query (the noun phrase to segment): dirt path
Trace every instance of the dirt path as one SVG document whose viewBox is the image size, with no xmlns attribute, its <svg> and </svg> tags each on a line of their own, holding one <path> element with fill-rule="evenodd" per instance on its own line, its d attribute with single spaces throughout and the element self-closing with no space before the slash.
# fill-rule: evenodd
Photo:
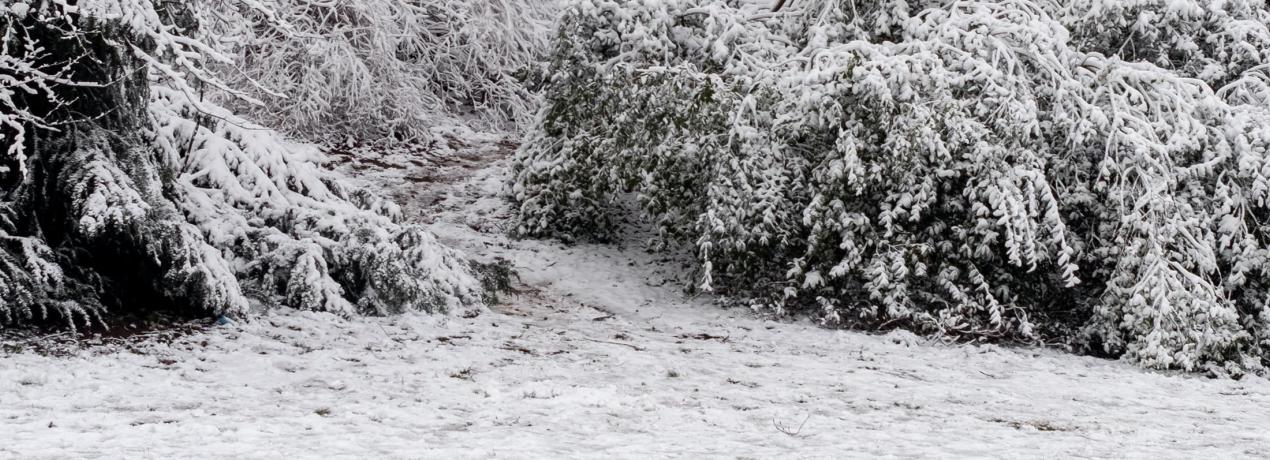
<svg viewBox="0 0 1270 460">
<path fill-rule="evenodd" d="M 393 199 L 414 222 L 432 223 L 438 214 L 444 210 L 440 203 L 455 185 L 466 180 L 492 163 L 510 156 L 518 145 L 506 135 L 481 134 L 459 127 L 436 129 L 437 139 L 433 144 L 411 148 L 381 149 L 366 147 L 337 147 L 329 149 L 332 166 L 341 171 L 356 184 L 374 189 Z"/>
</svg>

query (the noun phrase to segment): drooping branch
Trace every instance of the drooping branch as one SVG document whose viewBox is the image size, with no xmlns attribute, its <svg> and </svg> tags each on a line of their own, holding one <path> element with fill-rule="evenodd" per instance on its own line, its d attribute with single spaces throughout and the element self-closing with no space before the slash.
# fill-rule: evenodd
<svg viewBox="0 0 1270 460">
<path fill-rule="evenodd" d="M 19 178 L 0 176 L 0 325 L 36 320 L 98 321 L 123 309 L 152 308 L 199 314 L 247 314 L 253 304 L 265 308 L 278 305 L 350 315 L 446 310 L 482 304 L 486 293 L 479 267 L 440 243 L 422 228 L 403 224 L 396 205 L 344 184 L 341 177 L 320 167 L 324 155 L 313 146 L 288 141 L 280 134 L 245 120 L 206 98 L 196 88 L 228 88 L 206 62 L 227 60 L 224 53 L 195 33 L 204 29 L 196 23 L 176 27 L 164 21 L 198 19 L 175 9 L 200 7 L 200 3 L 164 2 L 161 15 L 150 0 L 101 0 L 81 3 L 47 2 L 31 16 L 0 9 L 5 24 L 21 23 L 23 34 L 10 35 L 0 56 L 31 68 L 30 76 L 68 76 L 28 91 L 22 78 L 0 74 L 0 101 L 24 116 L 15 121 L 33 154 L 13 158 L 25 173 Z M 258 14 L 266 3 L 251 2 Z"/>
<path fill-rule="evenodd" d="M 1086 2 L 889 0 L 870 2 L 817 1 L 799 5 L 800 13 L 751 22 L 752 9 L 700 0 L 625 3 L 616 11 L 596 6 L 599 0 L 575 0 L 556 44 L 545 115 L 518 154 L 514 187 L 521 211 L 518 229 L 523 234 L 603 237 L 616 230 L 615 205 L 629 192 L 663 238 L 696 247 L 702 286 L 776 311 L 815 310 L 829 323 L 866 327 L 904 326 L 925 332 L 978 339 L 1059 340 L 1099 352 L 1121 354 L 1143 366 L 1221 372 L 1258 371 L 1270 360 L 1270 312 L 1263 300 L 1270 295 L 1270 232 L 1263 224 L 1270 212 L 1270 121 L 1259 71 L 1270 62 L 1270 18 L 1261 2 L 1222 1 L 1183 12 L 1164 2 Z M 1121 50 L 1125 36 L 1152 38 Z M 1139 17 L 1166 18 L 1146 25 Z"/>
</svg>

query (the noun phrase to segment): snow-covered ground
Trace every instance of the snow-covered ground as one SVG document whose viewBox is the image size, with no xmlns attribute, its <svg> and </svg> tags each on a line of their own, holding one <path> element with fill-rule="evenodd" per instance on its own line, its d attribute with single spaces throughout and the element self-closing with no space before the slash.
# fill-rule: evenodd
<svg viewBox="0 0 1270 460">
<path fill-rule="evenodd" d="M 638 241 L 606 246 L 509 239 L 503 233 L 510 211 L 499 195 L 508 170 L 501 158 L 509 147 L 489 138 L 459 146 L 446 162 L 399 155 L 342 165 L 371 183 L 381 183 L 447 241 L 485 259 L 509 259 L 520 273 L 519 292 L 488 311 L 442 317 L 419 315 L 346 321 L 324 314 L 283 311 L 246 323 L 181 335 L 71 347 L 8 339 L 0 350 L 0 458 L 576 458 L 637 458 L 1044 457 L 1219 458 L 1270 457 L 1270 383 L 1258 377 L 1237 381 L 1145 372 L 1125 364 L 1045 350 L 933 344 L 907 334 L 876 335 L 821 329 L 810 323 L 770 321 L 743 310 L 726 310 L 684 294 L 680 257 L 646 253 Z"/>
</svg>

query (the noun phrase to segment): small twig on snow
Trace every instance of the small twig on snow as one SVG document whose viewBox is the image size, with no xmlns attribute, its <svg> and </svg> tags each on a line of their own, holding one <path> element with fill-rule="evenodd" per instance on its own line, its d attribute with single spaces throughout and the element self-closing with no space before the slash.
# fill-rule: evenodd
<svg viewBox="0 0 1270 460">
<path fill-rule="evenodd" d="M 791 430 L 781 424 L 773 417 L 772 422 L 775 428 L 782 433 L 783 433 L 792 437 L 800 437 L 800 433 L 810 417 L 810 412 L 799 425 L 797 429 Z"/>
<path fill-rule="evenodd" d="M 593 342 L 624 346 L 629 347 L 637 351 L 645 351 L 645 349 L 641 347 L 635 345 L 617 342 L 606 341 L 587 338 L 584 337 L 583 340 L 585 340 Z"/>
</svg>

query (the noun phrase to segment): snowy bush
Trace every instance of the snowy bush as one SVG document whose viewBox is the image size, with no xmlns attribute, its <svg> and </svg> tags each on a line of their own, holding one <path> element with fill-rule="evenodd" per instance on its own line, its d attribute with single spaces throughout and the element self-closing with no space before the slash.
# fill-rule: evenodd
<svg viewBox="0 0 1270 460">
<path fill-rule="evenodd" d="M 696 245 L 703 286 L 779 310 L 815 308 L 827 322 L 866 327 L 901 325 L 929 333 L 1070 343 L 1120 355 L 1148 367 L 1239 372 L 1261 369 L 1268 333 L 1270 213 L 1270 109 L 1267 6 L 1261 1 L 870 1 L 806 0 L 776 13 L 748 6 L 702 0 L 576 0 L 566 10 L 550 61 L 547 104 L 518 157 L 514 189 L 521 206 L 519 231 L 525 235 L 604 236 L 616 230 L 616 203 L 629 192 L 660 231 L 659 243 L 681 241 Z"/>
<path fill-rule="evenodd" d="M 440 245 L 431 234 L 419 227 L 400 224 L 401 212 L 395 204 L 361 190 L 348 190 L 335 175 L 320 169 L 321 153 L 312 145 L 287 142 L 272 131 L 250 124 L 221 109 L 206 106 L 201 113 L 182 93 L 157 86 L 149 108 L 153 123 L 152 140 L 164 161 L 182 172 L 174 179 L 176 187 L 170 197 L 188 220 L 206 236 L 207 242 L 227 256 L 242 278 L 267 293 L 282 295 L 282 304 L 297 308 L 337 312 L 381 315 L 415 310 L 440 311 L 480 302 L 481 288 L 467 261 L 454 251 Z"/>
<path fill-rule="evenodd" d="M 437 311 L 481 303 L 484 290 L 477 268 L 419 227 L 402 224 L 396 206 L 366 192 L 345 188 L 336 176 L 317 167 L 321 154 L 312 146 L 293 143 L 197 96 L 210 87 L 251 100 L 208 70 L 208 61 L 230 61 L 215 47 L 186 35 L 198 27 L 195 4 L 145 0 L 93 0 L 76 2 L 26 1 L 9 5 L 0 19 L 5 31 L 0 67 L 14 71 L 0 75 L 5 170 L 0 192 L 0 325 L 55 318 L 90 323 L 102 319 L 107 307 L 158 307 L 218 314 L 247 314 L 250 300 L 346 314 L 386 314 L 409 310 Z M 270 14 L 259 2 L 243 1 L 238 6 Z"/>
<path fill-rule="evenodd" d="M 515 0 L 378 0 L 349 1 L 301 0 L 260 0 L 269 13 L 242 9 L 229 3 L 210 10 L 204 22 L 210 35 L 226 43 L 235 56 L 235 65 L 224 68 L 221 73 L 239 88 L 254 88 L 252 96 L 267 102 L 263 105 L 235 104 L 242 112 L 263 123 L 310 139 L 344 141 L 347 136 L 370 142 L 413 142 L 428 137 L 430 128 L 442 120 L 464 118 L 479 128 L 506 129 L 528 124 L 536 107 L 533 95 L 518 78 L 546 51 L 551 22 L 557 9 L 553 1 Z"/>
<path fill-rule="evenodd" d="M 1180 1 L 1148 0 L 1115 1 L 1103 0 L 1068 0 L 1054 14 L 1073 34 L 1072 42 L 1083 51 L 1114 55 L 1130 61 L 1145 61 L 1187 77 L 1203 79 L 1213 88 L 1220 88 L 1254 68 L 1270 61 L 1270 12 L 1264 0 L 1239 0 L 1227 1 L 1193 0 Z"/>
</svg>

